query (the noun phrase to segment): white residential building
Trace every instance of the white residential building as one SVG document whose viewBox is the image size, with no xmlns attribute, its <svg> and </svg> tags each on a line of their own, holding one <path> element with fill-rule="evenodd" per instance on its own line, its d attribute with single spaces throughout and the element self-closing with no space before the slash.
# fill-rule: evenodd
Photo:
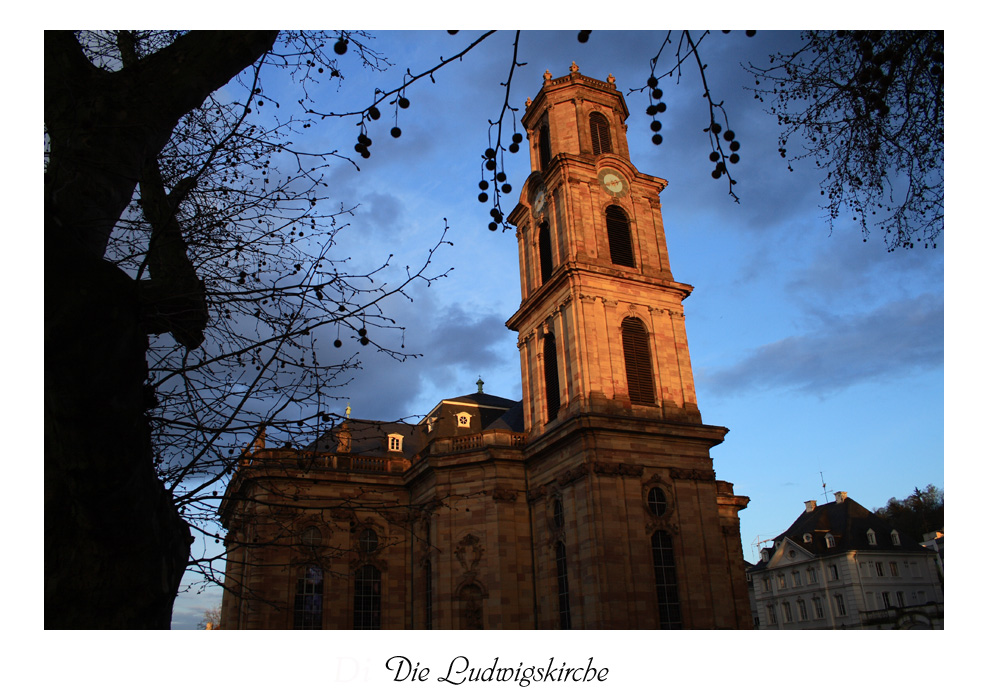
<svg viewBox="0 0 986 698">
<path fill-rule="evenodd" d="M 748 572 L 753 585 L 754 614 L 760 629 L 943 628 L 943 589 L 938 574 L 935 554 L 889 526 L 886 522 L 841 492 L 837 492 L 835 502 L 818 506 L 815 500 L 806 502 L 805 510 L 786 532 L 774 539 L 774 546 L 761 550 L 761 558 Z"/>
</svg>

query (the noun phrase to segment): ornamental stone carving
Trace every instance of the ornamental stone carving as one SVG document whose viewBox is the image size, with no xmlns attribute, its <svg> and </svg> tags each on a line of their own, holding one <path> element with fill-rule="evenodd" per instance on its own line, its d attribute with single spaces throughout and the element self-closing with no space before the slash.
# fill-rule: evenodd
<svg viewBox="0 0 986 698">
<path fill-rule="evenodd" d="M 704 481 L 715 481 L 716 477 L 713 470 L 704 470 L 680 468 L 672 468 L 669 473 L 673 479 L 693 480 Z"/>
<path fill-rule="evenodd" d="M 472 534 L 468 534 L 460 540 L 454 551 L 454 554 L 466 574 L 474 573 L 485 552 L 485 548 L 481 543 L 478 537 Z"/>
</svg>

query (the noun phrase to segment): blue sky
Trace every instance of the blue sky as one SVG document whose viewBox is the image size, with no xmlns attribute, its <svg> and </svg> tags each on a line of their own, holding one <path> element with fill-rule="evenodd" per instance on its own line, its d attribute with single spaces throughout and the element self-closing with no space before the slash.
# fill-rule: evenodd
<svg viewBox="0 0 986 698">
<path fill-rule="evenodd" d="M 819 172 L 803 164 L 790 173 L 777 152 L 777 125 L 747 88 L 753 81 L 740 67 L 745 62 L 764 64 L 771 52 L 794 44 L 798 35 L 780 32 L 713 34 L 702 47 L 714 99 L 723 101 L 740 144 L 741 162 L 733 168 L 739 205 L 709 173 L 706 108 L 694 70 L 686 69 L 679 85 L 665 81 L 664 144 L 651 145 L 646 96 L 628 91 L 643 84 L 662 35 L 657 32 L 593 32 L 588 44 L 577 43 L 576 32 L 523 32 L 510 104 L 519 108 L 538 92 L 545 69 L 562 76 L 574 59 L 583 74 L 603 79 L 612 72 L 629 105 L 628 136 L 632 161 L 640 171 L 670 180 L 661 202 L 674 278 L 696 288 L 685 302 L 686 324 L 699 404 L 705 422 L 730 428 L 726 441 L 712 451 L 718 477 L 735 483 L 735 491 L 752 499 L 740 519 L 746 559 L 755 559 L 754 541 L 779 535 L 797 516 L 808 498 L 824 502 L 823 477 L 829 492 L 843 490 L 869 509 L 930 483 L 944 487 L 944 246 L 888 253 L 879 238 L 865 242 L 850 220 L 839 221 L 831 232 L 820 207 Z M 326 206 L 360 204 L 340 244 L 355 267 L 371 268 L 394 253 L 396 279 L 405 265 L 422 261 L 448 222 L 452 247 L 442 246 L 434 270 L 452 269 L 446 279 L 411 289 L 414 302 L 393 301 L 384 308 L 405 329 L 405 346 L 423 357 L 400 364 L 380 354 L 361 353 L 363 367 L 340 393 L 339 411 L 351 404 L 355 418 L 400 419 L 424 414 L 440 399 L 473 392 L 481 374 L 487 392 L 518 400 L 521 396 L 516 335 L 503 325 L 520 303 L 517 246 L 513 232 L 489 232 L 489 207 L 476 200 L 489 119 L 499 116 L 514 34 L 505 31 L 459 62 L 407 90 L 412 106 L 400 114 L 401 139 L 390 138 L 388 115 L 371 126 L 372 157 L 332 167 Z M 395 65 L 386 74 L 361 71 L 352 55 L 342 60 L 345 82 L 318 92 L 318 106 L 325 111 L 349 111 L 369 104 L 376 86 L 387 91 L 398 85 L 405 68 L 416 74 L 465 46 L 479 33 L 464 31 L 453 37 L 444 32 L 375 32 L 374 46 Z M 326 120 L 313 129 L 306 147 L 351 150 L 359 130 L 352 119 Z M 219 595 L 214 591 L 179 598 L 173 627 L 192 627 Z M 503 207 L 509 212 L 531 167 L 525 145 L 520 154 L 506 157 L 506 170 L 514 189 Z"/>
</svg>

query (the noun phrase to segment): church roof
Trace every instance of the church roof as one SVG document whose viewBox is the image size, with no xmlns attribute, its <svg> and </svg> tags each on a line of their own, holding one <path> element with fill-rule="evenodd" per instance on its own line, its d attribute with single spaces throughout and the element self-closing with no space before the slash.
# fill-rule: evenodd
<svg viewBox="0 0 986 698">
<path fill-rule="evenodd" d="M 524 420 L 523 401 L 518 401 L 498 419 L 489 425 L 488 429 L 503 429 L 521 433 L 525 430 L 524 425 Z"/>
<path fill-rule="evenodd" d="M 348 418 L 334 426 L 309 445 L 306 450 L 318 453 L 330 453 L 347 452 L 356 455 L 379 456 L 392 456 L 396 453 L 391 450 L 389 436 L 396 435 L 404 436 L 399 455 L 409 457 L 418 452 L 424 447 L 430 436 L 447 435 L 446 428 L 432 433 L 429 424 L 437 416 L 454 421 L 454 417 L 446 416 L 460 410 L 475 414 L 476 418 L 470 433 L 498 429 L 520 432 L 524 430 L 523 410 L 521 402 L 486 393 L 477 393 L 444 399 L 432 409 L 428 416 L 416 424 L 399 421 L 385 421 Z M 452 426 L 453 433 L 459 430 Z M 348 447 L 340 448 L 347 443 Z"/>
<path fill-rule="evenodd" d="M 520 403 L 518 401 L 512 400 L 487 393 L 477 393 L 451 398 L 443 399 L 442 402 L 464 403 L 487 407 L 500 407 L 509 409 Z"/>
</svg>

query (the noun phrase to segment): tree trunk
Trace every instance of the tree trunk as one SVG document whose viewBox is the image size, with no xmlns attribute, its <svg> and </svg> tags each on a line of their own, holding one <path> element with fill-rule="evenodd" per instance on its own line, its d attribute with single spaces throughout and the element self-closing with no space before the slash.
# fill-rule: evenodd
<svg viewBox="0 0 986 698">
<path fill-rule="evenodd" d="M 113 227 L 129 202 L 144 166 L 158 155 L 181 116 L 270 49 L 277 32 L 206 32 L 189 34 L 134 66 L 110 74 L 89 64 L 71 32 L 45 32 L 45 124 L 51 148 L 45 176 L 45 628 L 169 628 L 173 603 L 187 561 L 192 538 L 171 497 L 156 476 L 147 411 L 154 397 L 147 383 L 147 339 L 137 282 L 102 256 Z"/>
</svg>

